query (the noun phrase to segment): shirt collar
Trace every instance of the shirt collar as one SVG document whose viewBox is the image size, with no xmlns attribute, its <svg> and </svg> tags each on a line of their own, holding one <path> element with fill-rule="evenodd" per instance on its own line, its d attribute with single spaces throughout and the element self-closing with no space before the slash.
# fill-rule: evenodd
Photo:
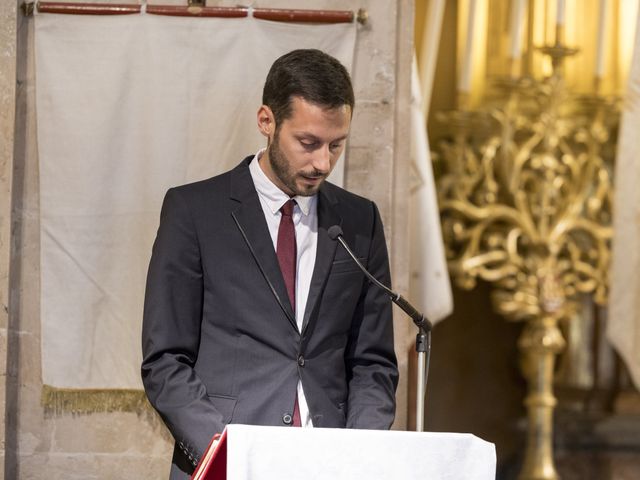
<svg viewBox="0 0 640 480">
<path fill-rule="evenodd" d="M 258 161 L 264 153 L 265 149 L 259 150 L 251 161 L 249 167 L 252 178 L 256 189 L 258 193 L 266 203 L 274 216 L 289 199 L 291 198 L 277 187 L 266 175 L 260 166 Z M 305 216 L 309 214 L 312 204 L 316 200 L 316 195 L 311 196 L 297 196 L 293 197 L 300 210 Z"/>
</svg>

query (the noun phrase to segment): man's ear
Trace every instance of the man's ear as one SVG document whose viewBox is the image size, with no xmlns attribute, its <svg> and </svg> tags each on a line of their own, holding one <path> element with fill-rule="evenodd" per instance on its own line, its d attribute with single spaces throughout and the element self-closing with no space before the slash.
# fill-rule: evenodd
<svg viewBox="0 0 640 480">
<path fill-rule="evenodd" d="M 257 113 L 257 122 L 259 131 L 266 137 L 270 140 L 275 132 L 275 119 L 272 110 L 267 105 L 262 105 L 259 109 Z"/>
</svg>

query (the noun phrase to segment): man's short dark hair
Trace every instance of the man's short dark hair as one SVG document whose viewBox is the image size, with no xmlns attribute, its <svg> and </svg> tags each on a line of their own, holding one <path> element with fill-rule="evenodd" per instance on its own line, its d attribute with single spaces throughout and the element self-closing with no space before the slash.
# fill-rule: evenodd
<svg viewBox="0 0 640 480">
<path fill-rule="evenodd" d="M 354 94 L 350 77 L 345 67 L 335 58 L 317 49 L 300 49 L 289 52 L 277 59 L 271 67 L 264 85 L 262 102 L 271 109 L 274 115 L 277 129 L 283 121 L 291 116 L 291 107 L 292 97 L 297 96 L 308 102 L 326 108 L 336 108 L 348 105 L 353 112 L 354 102 Z"/>
</svg>

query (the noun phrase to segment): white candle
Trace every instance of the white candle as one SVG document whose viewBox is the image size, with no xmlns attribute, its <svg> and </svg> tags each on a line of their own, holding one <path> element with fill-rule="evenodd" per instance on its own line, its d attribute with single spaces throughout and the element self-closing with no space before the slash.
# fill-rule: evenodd
<svg viewBox="0 0 640 480">
<path fill-rule="evenodd" d="M 422 45 L 420 61 L 418 62 L 420 83 L 423 96 L 422 101 L 422 111 L 426 118 L 428 114 L 433 85 L 437 56 L 441 34 L 446 0 L 433 0 L 429 2 L 426 25 L 423 31 Z"/>
<path fill-rule="evenodd" d="M 556 22 L 557 26 L 564 26 L 565 22 L 565 0 L 557 0 L 557 9 Z"/>
<path fill-rule="evenodd" d="M 600 0 L 600 9 L 598 23 L 598 36 L 595 67 L 595 77 L 599 78 L 603 78 L 604 74 L 604 66 L 605 61 L 604 54 L 604 48 L 606 40 L 606 28 L 609 8 L 608 7 L 608 0 Z"/>
<path fill-rule="evenodd" d="M 522 40 L 524 25 L 524 17 L 527 0 L 512 0 L 511 7 L 512 9 L 510 23 L 510 51 L 509 49 L 510 58 L 517 59 L 520 57 L 522 49 Z"/>
<path fill-rule="evenodd" d="M 462 66 L 458 90 L 461 92 L 469 93 L 471 85 L 471 74 L 473 42 L 475 22 L 476 4 L 476 0 L 469 0 L 468 10 L 467 29 L 466 27 L 467 34 Z"/>
</svg>

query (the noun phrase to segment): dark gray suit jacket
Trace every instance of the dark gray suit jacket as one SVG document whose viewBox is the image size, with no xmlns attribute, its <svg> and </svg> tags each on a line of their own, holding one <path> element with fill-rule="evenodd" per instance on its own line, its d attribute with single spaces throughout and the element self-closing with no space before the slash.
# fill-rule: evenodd
<svg viewBox="0 0 640 480">
<path fill-rule="evenodd" d="M 159 228 L 150 264 L 146 289 L 142 342 L 143 350 L 142 379 L 150 402 L 156 408 L 176 440 L 171 479 L 187 478 L 214 433 L 221 432 L 226 424 L 285 425 L 293 409 L 297 382 L 301 380 L 314 426 L 377 429 L 389 429 L 395 415 L 395 393 L 398 377 L 393 341 L 390 299 L 367 281 L 341 247 L 326 234 L 331 225 L 341 225 L 345 239 L 368 269 L 383 283 L 390 284 L 387 251 L 380 217 L 374 203 L 326 182 L 319 191 L 317 255 L 301 335 L 297 327 L 264 215 L 248 167 L 250 156 L 237 167 L 217 177 L 169 190 L 164 201 Z"/>
</svg>

